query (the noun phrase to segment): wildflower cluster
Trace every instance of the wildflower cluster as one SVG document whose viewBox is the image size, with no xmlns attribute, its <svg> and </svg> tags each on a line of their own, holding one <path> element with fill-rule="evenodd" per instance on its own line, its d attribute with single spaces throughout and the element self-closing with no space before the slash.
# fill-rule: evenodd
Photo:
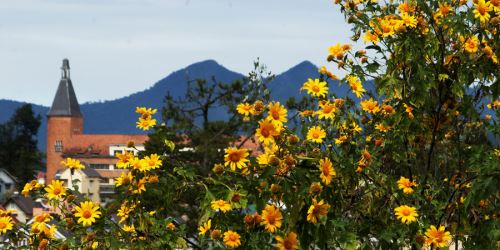
<svg viewBox="0 0 500 250">
<path fill-rule="evenodd" d="M 142 107 L 137 107 L 135 112 L 141 115 L 136 123 L 137 128 L 139 128 L 146 131 L 150 129 L 152 127 L 156 125 L 156 119 L 151 118 L 157 111 L 157 109 L 148 108 Z"/>
<path fill-rule="evenodd" d="M 498 240 L 494 233 L 498 226 L 498 191 L 500 149 L 489 141 L 499 138 L 498 118 L 500 111 L 498 84 L 498 1 L 378 1 L 336 0 L 353 31 L 353 42 L 363 38 L 366 48 L 356 51 L 350 43 L 338 43 L 328 48 L 327 62 L 344 72 L 339 78 L 324 66 L 303 81 L 301 90 L 305 97 L 299 102 L 245 99 L 235 106 L 234 112 L 252 131 L 221 150 L 211 173 L 197 174 L 192 169 L 200 165 L 199 159 L 177 157 L 180 150 L 165 136 L 151 143 L 145 152 L 126 151 L 116 155 L 121 175 L 114 180 L 118 197 L 111 205 L 103 207 L 57 180 L 45 186 L 33 181 L 24 186 L 23 195 L 44 198 L 55 207 L 55 212 L 38 215 L 29 229 L 13 230 L 23 225 L 14 223 L 11 210 L 0 213 L 0 233 L 12 238 L 26 231 L 31 245 L 43 248 L 51 247 L 184 249 L 189 246 L 202 249 L 336 249 L 365 248 L 384 249 L 399 248 L 432 249 L 448 247 L 452 243 L 466 247 L 493 249 Z M 141 116 L 136 126 L 145 131 L 155 126 L 156 122 L 152 117 L 156 110 L 149 108 L 136 108 Z M 59 228 L 75 233 L 72 240 L 64 242 L 53 236 Z M 84 167 L 73 158 L 62 163 L 74 172 Z M 167 133 L 161 128 L 155 127 L 156 133 Z"/>
</svg>

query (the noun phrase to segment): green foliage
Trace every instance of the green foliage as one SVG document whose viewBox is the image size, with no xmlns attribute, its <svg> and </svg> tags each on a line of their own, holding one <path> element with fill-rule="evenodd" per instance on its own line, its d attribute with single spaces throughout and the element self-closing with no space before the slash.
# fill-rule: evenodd
<svg viewBox="0 0 500 250">
<path fill-rule="evenodd" d="M 42 155 L 37 148 L 37 141 L 36 136 L 41 123 L 41 117 L 35 115 L 30 104 L 26 104 L 17 109 L 12 117 L 4 124 L 0 124 L 0 167 L 5 169 L 17 178 L 19 187 L 22 187 L 24 183 L 28 182 L 33 179 L 36 170 L 41 170 L 42 163 L 41 161 Z"/>
</svg>

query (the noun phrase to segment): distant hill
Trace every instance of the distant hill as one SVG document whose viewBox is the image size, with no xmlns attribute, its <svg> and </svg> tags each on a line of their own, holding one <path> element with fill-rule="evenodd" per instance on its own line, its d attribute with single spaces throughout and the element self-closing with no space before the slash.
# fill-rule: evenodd
<svg viewBox="0 0 500 250">
<path fill-rule="evenodd" d="M 81 110 L 84 116 L 84 132 L 95 134 L 109 134 L 113 133 L 124 134 L 136 134 L 142 132 L 135 127 L 136 118 L 135 107 L 144 106 L 161 109 L 164 98 L 169 91 L 173 97 L 184 96 L 187 88 L 187 80 L 204 79 L 210 80 L 213 76 L 218 81 L 228 83 L 238 79 L 242 79 L 244 75 L 227 69 L 213 60 L 207 60 L 190 65 L 183 69 L 174 72 L 157 82 L 147 89 L 119 99 L 101 102 L 81 104 Z M 283 102 L 290 97 L 294 97 L 298 100 L 307 93 L 299 91 L 303 84 L 309 78 L 319 77 L 318 67 L 308 61 L 303 61 L 277 76 L 269 85 L 272 99 Z M 33 105 L 35 113 L 41 115 L 43 120 L 38 135 L 38 146 L 41 151 L 45 151 L 47 126 L 46 117 L 49 108 L 41 105 Z M 0 123 L 7 121 L 18 107 L 23 106 L 24 102 L 1 99 L 0 104 Z M 346 83 L 341 85 L 336 81 L 329 84 L 331 92 L 340 97 L 348 96 L 356 100 Z M 224 119 L 228 111 L 221 109 L 210 115 L 216 119 Z M 364 84 L 365 88 L 370 91 L 374 91 L 374 85 L 371 81 Z M 54 79 L 54 84 L 57 84 L 58 79 Z M 80 84 L 75 82 L 76 87 Z"/>
<path fill-rule="evenodd" d="M 135 93 L 119 99 L 101 102 L 81 104 L 81 110 L 84 116 L 84 133 L 105 134 L 111 133 L 130 134 L 142 133 L 134 127 L 137 116 L 134 112 L 136 106 L 146 106 L 160 109 L 163 105 L 164 96 L 169 92 L 175 97 L 184 96 L 187 86 L 187 81 L 201 78 L 209 80 L 214 76 L 217 81 L 224 82 L 230 82 L 238 79 L 242 79 L 244 75 L 227 69 L 213 60 L 208 60 L 195 63 L 183 69 L 174 72 L 157 82 L 151 87 L 143 91 Z M 286 99 L 291 96 L 298 97 L 302 94 L 298 90 L 307 79 L 318 75 L 318 68 L 313 64 L 307 61 L 300 63 L 283 73 L 278 75 L 269 87 L 273 98 L 281 101 Z M 16 109 L 26 103 L 10 100 L 0 100 L 0 123 L 7 121 L 12 115 Z M 38 135 L 39 145 L 40 150 L 45 151 L 46 139 L 46 114 L 50 108 L 38 105 L 33 105 L 35 113 L 41 115 L 43 119 Z M 227 111 L 218 109 L 216 117 L 221 118 Z M 79 82 L 72 83 L 77 87 Z M 53 84 L 57 84 L 57 79 L 55 79 Z"/>
</svg>

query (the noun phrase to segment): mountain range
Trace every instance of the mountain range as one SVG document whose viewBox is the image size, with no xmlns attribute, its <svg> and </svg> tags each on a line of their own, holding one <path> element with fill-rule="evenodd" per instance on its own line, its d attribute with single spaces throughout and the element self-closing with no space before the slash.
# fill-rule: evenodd
<svg viewBox="0 0 500 250">
<path fill-rule="evenodd" d="M 143 106 L 161 109 L 165 95 L 169 92 L 173 97 L 181 97 L 185 95 L 187 87 L 187 81 L 197 79 L 210 79 L 214 77 L 220 82 L 228 83 L 238 79 L 242 79 L 245 75 L 229 70 L 212 59 L 192 64 L 168 75 L 154 84 L 148 89 L 114 100 L 99 102 L 84 103 L 80 105 L 84 118 L 84 133 L 97 134 L 136 134 L 142 132 L 135 127 L 136 118 L 135 107 Z M 284 101 L 289 97 L 299 98 L 303 93 L 298 90 L 308 78 L 318 77 L 318 67 L 308 61 L 303 61 L 283 73 L 276 75 L 275 79 L 269 83 L 268 87 L 274 100 Z M 45 152 L 47 124 L 46 117 L 49 107 L 33 104 L 34 111 L 42 117 L 42 123 L 38 132 L 38 148 Z M 17 108 L 26 103 L 24 102 L 0 99 L 0 123 L 4 123 L 10 118 Z M 348 87 L 344 85 L 340 86 L 336 84 L 339 96 L 344 96 L 348 91 Z M 72 84 L 78 89 L 78 81 Z M 226 111 L 219 111 L 216 113 L 223 113 Z M 58 79 L 54 79 L 56 85 Z"/>
</svg>

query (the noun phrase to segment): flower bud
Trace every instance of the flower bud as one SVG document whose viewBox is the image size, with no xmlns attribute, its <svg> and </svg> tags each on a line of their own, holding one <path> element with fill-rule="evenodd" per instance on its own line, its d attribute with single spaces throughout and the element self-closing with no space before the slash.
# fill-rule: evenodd
<svg viewBox="0 0 500 250">
<path fill-rule="evenodd" d="M 299 141 L 300 140 L 298 136 L 294 135 L 289 135 L 287 139 L 289 144 L 292 145 L 296 145 Z"/>
<path fill-rule="evenodd" d="M 240 194 L 236 193 L 231 197 L 231 201 L 236 203 L 240 202 L 241 197 Z"/>
<path fill-rule="evenodd" d="M 212 170 L 215 174 L 219 175 L 223 173 L 224 172 L 224 168 L 222 164 L 215 164 Z"/>
<path fill-rule="evenodd" d="M 281 162 L 279 158 L 273 155 L 274 156 L 271 156 L 269 160 L 269 164 L 272 166 L 279 166 Z"/>
<path fill-rule="evenodd" d="M 40 248 L 38 249 L 46 249 L 48 242 L 48 240 L 46 239 L 42 239 L 44 240 L 41 240 L 38 247 Z"/>
<path fill-rule="evenodd" d="M 270 189 L 272 193 L 278 193 L 281 189 L 281 187 L 277 184 L 272 184 Z"/>
<path fill-rule="evenodd" d="M 254 109 L 255 115 L 259 115 L 261 113 L 265 110 L 265 107 L 263 102 L 259 100 L 257 100 L 254 104 Z"/>
<path fill-rule="evenodd" d="M 310 185 L 309 192 L 309 193 L 313 194 L 320 193 L 322 191 L 322 187 L 320 183 L 318 182 L 314 182 Z"/>
<path fill-rule="evenodd" d="M 212 230 L 211 235 L 210 235 L 213 240 L 216 240 L 220 238 L 221 234 L 221 230 L 217 229 L 213 229 L 215 230 Z"/>
<path fill-rule="evenodd" d="M 286 165 L 291 166 L 297 165 L 296 164 L 297 162 L 295 158 L 291 155 L 287 155 L 285 156 L 285 160 L 284 160 Z"/>
</svg>

